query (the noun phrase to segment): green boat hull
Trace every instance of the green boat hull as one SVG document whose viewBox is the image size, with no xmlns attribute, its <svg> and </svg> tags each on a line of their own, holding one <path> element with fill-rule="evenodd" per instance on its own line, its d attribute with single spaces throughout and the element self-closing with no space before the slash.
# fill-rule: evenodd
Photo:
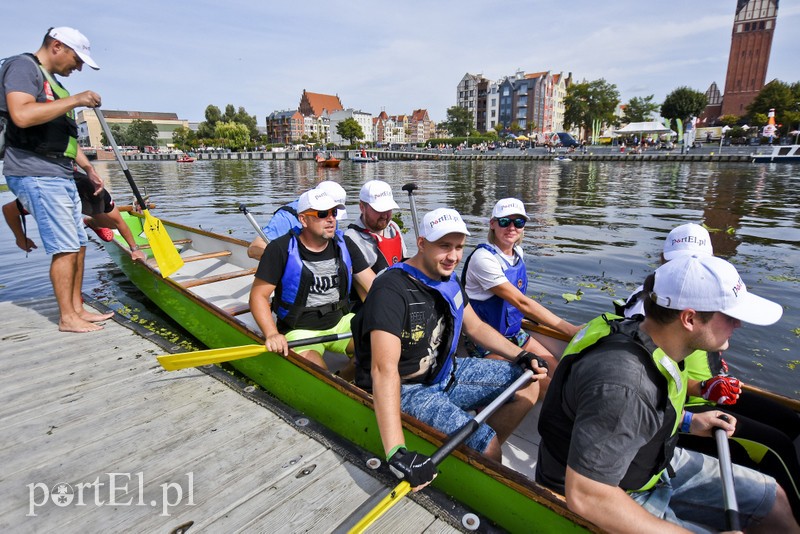
<svg viewBox="0 0 800 534">
<path fill-rule="evenodd" d="M 510 532 L 569 532 L 593 530 L 592 526 L 566 509 L 563 502 L 521 475 L 466 448 L 461 448 L 446 459 L 440 466 L 440 476 L 433 482 L 436 487 Z M 229 362 L 240 372 L 278 399 L 323 425 L 344 438 L 378 456 L 383 457 L 383 448 L 370 397 L 366 393 L 339 379 L 296 360 L 266 352 L 260 356 Z M 137 288 L 181 326 L 210 348 L 219 348 L 263 342 L 256 333 L 218 308 L 199 298 L 170 279 L 165 279 L 151 266 L 131 261 L 125 245 L 118 241 L 113 241 L 105 245 L 113 260 Z M 446 436 L 410 418 L 404 420 L 408 448 L 431 454 L 443 441 Z M 172 237 L 190 232 L 204 232 L 162 220 Z M 123 214 L 135 237 L 141 233 L 141 218 Z M 221 240 L 232 243 L 238 241 L 218 235 Z M 238 246 L 246 246 L 245 242 L 237 242 Z"/>
</svg>

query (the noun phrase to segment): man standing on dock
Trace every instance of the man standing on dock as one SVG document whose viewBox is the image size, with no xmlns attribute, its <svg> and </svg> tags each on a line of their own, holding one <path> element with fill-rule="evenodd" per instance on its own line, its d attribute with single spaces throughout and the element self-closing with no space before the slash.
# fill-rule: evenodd
<svg viewBox="0 0 800 534">
<path fill-rule="evenodd" d="M 71 96 L 53 75 L 66 76 L 86 65 L 96 70 L 100 69 L 90 55 L 90 41 L 76 29 L 66 27 L 48 29 L 40 47 L 35 54 L 22 54 L 6 59 L 0 68 L 3 97 L 0 101 L 0 114 L 6 121 L 6 150 L 3 170 L 8 186 L 36 221 L 45 250 L 52 255 L 50 275 L 60 312 L 59 331 L 86 332 L 103 329 L 98 323 L 109 318 L 113 314 L 95 314 L 84 310 L 80 296 L 87 237 L 83 224 L 80 199 L 73 177 L 73 163 L 82 168 L 94 186 L 96 195 L 102 191 L 103 182 L 77 144 L 77 125 L 75 119 L 75 107 L 99 107 L 102 97 L 91 90 Z"/>
</svg>

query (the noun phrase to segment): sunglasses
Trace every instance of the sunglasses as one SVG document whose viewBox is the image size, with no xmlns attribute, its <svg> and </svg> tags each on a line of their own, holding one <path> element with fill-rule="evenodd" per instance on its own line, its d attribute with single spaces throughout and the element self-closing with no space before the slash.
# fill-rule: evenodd
<svg viewBox="0 0 800 534">
<path fill-rule="evenodd" d="M 337 217 L 338 208 L 335 207 L 328 210 L 311 210 L 302 213 L 305 215 L 312 215 L 320 219 L 324 219 L 330 216 Z"/>
<path fill-rule="evenodd" d="M 498 225 L 502 228 L 506 228 L 513 223 L 514 227 L 520 229 L 524 228 L 526 223 L 526 219 L 520 217 L 518 218 L 501 217 L 496 219 Z"/>
</svg>

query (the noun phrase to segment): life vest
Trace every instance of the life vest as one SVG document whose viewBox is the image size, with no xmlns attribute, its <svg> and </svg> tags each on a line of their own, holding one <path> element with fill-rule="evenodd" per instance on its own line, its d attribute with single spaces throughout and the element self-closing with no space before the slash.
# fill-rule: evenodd
<svg viewBox="0 0 800 534">
<path fill-rule="evenodd" d="M 447 281 L 431 279 L 419 270 L 405 263 L 397 263 L 388 269 L 400 269 L 410 276 L 438 293 L 447 303 L 450 313 L 447 318 L 452 321 L 449 330 L 450 338 L 446 341 L 449 345 L 447 352 L 440 351 L 437 360 L 438 370 L 431 380 L 431 372 L 423 380 L 429 384 L 435 384 L 450 378 L 454 363 L 454 357 L 458 344 L 463 323 L 464 297 L 460 284 L 454 274 Z M 431 371 L 436 371 L 432 367 Z"/>
<path fill-rule="evenodd" d="M 371 267 L 376 274 L 381 272 L 386 268 L 401 262 L 403 258 L 403 253 L 402 249 L 403 245 L 401 234 L 393 227 L 393 237 L 384 237 L 356 224 L 350 224 L 349 228 L 353 229 L 362 233 L 374 240 L 380 253 L 377 258 L 375 264 Z"/>
<path fill-rule="evenodd" d="M 520 330 L 524 314 L 517 308 L 497 295 L 493 296 L 486 300 L 471 299 L 471 305 L 481 319 L 507 337 L 514 335 Z M 514 255 L 517 259 L 516 264 L 512 265 L 493 247 L 487 244 L 479 244 L 475 250 L 481 248 L 490 251 L 500 264 L 509 282 L 525 294 L 527 289 L 528 281 L 525 263 L 515 250 Z M 467 274 L 470 261 L 475 251 L 467 258 L 463 270 L 462 278 L 466 281 Z"/>
<path fill-rule="evenodd" d="M 568 344 L 549 387 L 554 392 L 561 391 L 574 363 L 586 357 L 593 358 L 595 353 L 592 349 L 601 344 L 608 348 L 612 343 L 633 352 L 645 368 L 650 378 L 669 399 L 664 399 L 664 422 L 649 442 L 639 449 L 619 485 L 623 489 L 631 492 L 648 490 L 656 484 L 671 460 L 678 437 L 677 433 L 686 396 L 686 372 L 659 348 L 652 353 L 630 335 L 634 322 L 611 314 L 598 317 L 589 322 Z M 566 466 L 575 416 L 567 413 L 559 396 L 548 392 L 543 405 L 538 428 L 542 438 L 542 446 L 562 465 Z"/>
<path fill-rule="evenodd" d="M 7 144 L 12 147 L 30 151 L 48 157 L 63 157 L 75 159 L 78 147 L 77 138 L 78 129 L 75 117 L 75 110 L 73 109 L 64 114 L 46 123 L 26 128 L 17 127 L 11 120 L 8 121 Z M 36 63 L 44 77 L 43 86 L 47 102 L 53 102 L 60 99 L 69 97 L 70 93 L 42 66 L 33 54 L 22 54 Z"/>
<path fill-rule="evenodd" d="M 347 307 L 349 294 L 352 282 L 352 262 L 344 240 L 343 233 L 337 230 L 332 242 L 337 252 L 337 268 L 339 280 L 348 280 L 346 285 L 338 283 L 339 300 L 335 303 L 322 306 L 310 307 L 304 306 L 313 282 L 313 273 L 303 263 L 299 250 L 297 232 L 293 229 L 288 248 L 288 259 L 279 286 L 276 291 L 275 302 L 279 303 L 275 307 L 276 315 L 292 329 L 301 315 L 305 311 L 315 310 L 322 315 L 330 312 Z"/>
</svg>

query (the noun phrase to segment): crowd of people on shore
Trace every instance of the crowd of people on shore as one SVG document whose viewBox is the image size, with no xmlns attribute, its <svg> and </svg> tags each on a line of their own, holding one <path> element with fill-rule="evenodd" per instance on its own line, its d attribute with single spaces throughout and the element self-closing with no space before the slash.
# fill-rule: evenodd
<svg viewBox="0 0 800 534">
<path fill-rule="evenodd" d="M 732 333 L 744 323 L 767 326 L 781 319 L 781 305 L 750 293 L 733 265 L 712 255 L 710 240 L 697 224 L 676 228 L 664 244 L 664 262 L 645 281 L 618 316 L 606 312 L 584 325 L 574 325 L 527 296 L 529 282 L 521 244 L 529 217 L 520 198 L 498 199 L 489 217 L 486 240 L 467 256 L 460 279 L 457 273 L 470 232 L 458 211 L 443 206 L 423 215 L 416 240 L 416 253 L 411 257 L 392 212 L 399 209 L 389 183 L 371 179 L 359 189 L 359 214 L 349 225 L 345 190 L 334 181 L 324 181 L 278 211 L 247 252 L 258 261 L 249 304 L 269 351 L 288 355 L 290 342 L 330 334 L 352 333 L 352 337 L 295 348 L 299 355 L 325 370 L 325 352 L 347 354 L 350 364 L 337 372 L 372 394 L 382 443 L 390 469 L 418 490 L 433 482 L 438 470 L 429 456 L 406 448 L 402 412 L 450 435 L 530 370 L 531 379 L 470 435 L 465 444 L 490 458 L 501 460 L 501 446 L 538 401 L 542 403 L 536 481 L 565 497 L 569 508 L 605 530 L 617 532 L 725 530 L 725 512 L 715 458 L 701 452 L 717 427 L 743 444 L 742 460 L 752 466 L 733 465 L 739 513 L 748 532 L 798 532 L 797 414 L 749 397 L 727 372 L 719 353 L 727 349 Z M 99 107 L 101 96 L 89 90 L 71 97 L 53 75 L 68 76 L 86 64 L 95 69 L 87 37 L 70 27 L 49 28 L 38 52 L 7 58 L 0 71 L 3 93 L 0 110 L 7 121 L 4 175 L 18 202 L 2 209 L 22 250 L 35 248 L 18 216 L 27 211 L 36 219 L 44 249 L 52 256 L 51 277 L 60 312 L 59 330 L 70 332 L 96 331 L 109 316 L 85 310 L 79 296 L 87 234 L 81 208 L 82 197 L 91 216 L 117 228 L 130 246 L 133 260 L 143 259 L 98 176 L 76 142 L 75 107 Z M 562 355 L 549 351 L 522 328 L 525 317 L 572 338 Z M 74 174 L 75 165 L 86 174 L 76 178 Z"/>
</svg>

